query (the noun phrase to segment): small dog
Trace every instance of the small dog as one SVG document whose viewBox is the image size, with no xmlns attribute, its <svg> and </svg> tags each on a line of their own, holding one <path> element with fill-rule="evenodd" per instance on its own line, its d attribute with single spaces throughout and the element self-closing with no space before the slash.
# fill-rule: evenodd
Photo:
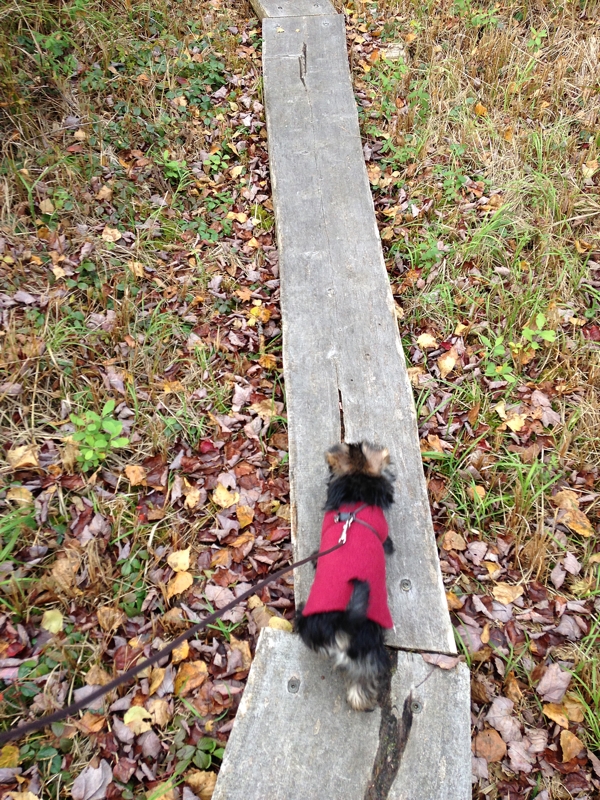
<svg viewBox="0 0 600 800">
<path fill-rule="evenodd" d="M 314 651 L 331 656 L 336 668 L 343 669 L 348 678 L 347 699 L 354 710 L 371 711 L 376 707 L 380 687 L 390 668 L 389 658 L 384 645 L 384 629 L 394 627 L 387 603 L 385 555 L 394 551 L 383 512 L 394 502 L 393 476 L 387 469 L 390 463 L 388 450 L 363 442 L 356 444 L 341 444 L 333 447 L 325 454 L 330 470 L 320 549 L 327 550 L 342 541 L 341 547 L 318 560 L 314 582 L 307 602 L 296 614 L 296 629 L 305 644 Z"/>
</svg>

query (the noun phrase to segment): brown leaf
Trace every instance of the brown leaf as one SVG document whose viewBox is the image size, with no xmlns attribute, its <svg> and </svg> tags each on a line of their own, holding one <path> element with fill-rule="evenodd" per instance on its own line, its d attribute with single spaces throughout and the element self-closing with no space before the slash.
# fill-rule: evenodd
<svg viewBox="0 0 600 800">
<path fill-rule="evenodd" d="M 208 672 L 207 665 L 202 661 L 195 661 L 193 662 L 184 662 L 180 667 L 175 678 L 174 687 L 175 694 L 179 696 L 183 696 L 187 695 L 195 689 L 202 685 L 208 676 Z"/>
<path fill-rule="evenodd" d="M 170 720 L 172 716 L 169 703 L 166 699 L 162 698 L 152 697 L 146 703 L 146 707 L 151 716 L 152 723 L 160 727 L 164 727 Z"/>
<path fill-rule="evenodd" d="M 448 374 L 453 371 L 459 359 L 459 356 L 456 347 L 452 346 L 451 349 L 437 359 L 437 364 L 440 371 L 440 375 L 442 379 L 446 378 Z"/>
<path fill-rule="evenodd" d="M 453 669 L 459 662 L 459 657 L 446 655 L 437 653 L 423 653 L 422 657 L 425 662 L 439 667 L 440 668 L 446 670 Z"/>
<path fill-rule="evenodd" d="M 482 117 L 487 116 L 488 112 L 487 109 L 484 105 L 479 102 L 477 102 L 474 106 L 474 111 L 476 115 Z"/>
<path fill-rule="evenodd" d="M 146 485 L 146 471 L 144 467 L 136 465 L 127 465 L 125 468 L 125 473 L 131 485 L 131 486 Z"/>
<path fill-rule="evenodd" d="M 172 664 L 177 664 L 184 660 L 188 657 L 190 648 L 188 642 L 184 640 L 180 646 L 175 648 L 172 652 Z"/>
<path fill-rule="evenodd" d="M 446 597 L 449 611 L 456 610 L 462 608 L 464 604 L 464 600 L 460 599 L 454 592 L 450 591 L 446 593 Z"/>
<path fill-rule="evenodd" d="M 196 795 L 202 800 L 211 800 L 214 790 L 216 784 L 217 776 L 214 772 L 210 772 L 194 770 L 189 772 L 185 776 L 185 781 Z"/>
<path fill-rule="evenodd" d="M 244 640 L 238 640 L 232 635 L 230 635 L 230 646 L 232 650 L 236 650 L 240 652 L 242 657 L 242 669 L 245 670 L 249 669 L 252 663 L 252 657 L 248 641 Z"/>
<path fill-rule="evenodd" d="M 87 685 L 103 686 L 109 683 L 112 679 L 110 675 L 101 667 L 98 665 L 93 665 L 86 674 L 85 681 Z"/>
<path fill-rule="evenodd" d="M 122 237 L 121 232 L 117 229 L 106 226 L 102 232 L 101 237 L 104 241 L 112 243 L 119 241 Z"/>
<path fill-rule="evenodd" d="M 452 550 L 463 551 L 467 549 L 467 544 L 463 536 L 459 533 L 452 530 L 446 531 L 443 541 L 443 548 L 448 551 Z"/>
<path fill-rule="evenodd" d="M 585 513 L 577 509 L 569 510 L 560 518 L 560 522 L 564 524 L 574 532 L 586 538 L 593 536 L 595 532 L 594 528 Z"/>
<path fill-rule="evenodd" d="M 119 608 L 106 605 L 98 608 L 96 614 L 97 612 L 98 623 L 103 630 L 109 632 L 115 630 L 122 624 L 125 615 Z"/>
<path fill-rule="evenodd" d="M 571 722 L 579 723 L 584 721 L 584 715 L 582 705 L 578 698 L 568 694 L 563 700 L 563 706 L 568 717 Z"/>
<path fill-rule="evenodd" d="M 251 524 L 254 518 L 254 513 L 253 509 L 247 506 L 243 505 L 238 505 L 236 509 L 236 515 L 239 522 L 241 529 Z"/>
<path fill-rule="evenodd" d="M 38 446 L 30 444 L 12 448 L 6 455 L 6 458 L 10 467 L 14 470 L 37 468 L 40 466 L 38 455 Z"/>
<path fill-rule="evenodd" d="M 496 730 L 492 729 L 485 729 L 478 734 L 475 738 L 474 744 L 475 754 L 478 757 L 483 757 L 489 763 L 501 761 L 505 757 L 507 750 L 506 744 Z"/>
<path fill-rule="evenodd" d="M 558 663 L 552 663 L 546 670 L 536 689 L 537 693 L 541 696 L 544 701 L 551 703 L 560 703 L 571 681 L 571 675 L 567 672 L 562 670 Z"/>
<path fill-rule="evenodd" d="M 585 747 L 579 738 L 569 731 L 567 730 L 563 730 L 560 736 L 560 740 L 562 752 L 562 762 L 567 762 L 576 757 Z"/>
<path fill-rule="evenodd" d="M 565 489 L 556 493 L 551 499 L 552 503 L 559 509 L 576 510 L 579 508 L 579 504 L 578 493 Z"/>
</svg>

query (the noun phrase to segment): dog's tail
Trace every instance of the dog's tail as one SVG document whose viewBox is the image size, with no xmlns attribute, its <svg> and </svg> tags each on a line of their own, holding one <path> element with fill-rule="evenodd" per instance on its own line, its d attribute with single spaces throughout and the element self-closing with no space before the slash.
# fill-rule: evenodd
<svg viewBox="0 0 600 800">
<path fill-rule="evenodd" d="M 366 619 L 369 602 L 370 592 L 370 587 L 368 582 L 355 579 L 352 582 L 354 586 L 352 594 L 346 609 L 349 621 L 353 623 L 361 622 Z"/>
</svg>

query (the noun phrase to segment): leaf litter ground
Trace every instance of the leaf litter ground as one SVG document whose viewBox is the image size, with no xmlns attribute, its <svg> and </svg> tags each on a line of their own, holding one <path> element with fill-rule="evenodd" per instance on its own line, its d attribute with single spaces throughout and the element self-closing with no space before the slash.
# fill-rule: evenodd
<svg viewBox="0 0 600 800">
<path fill-rule="evenodd" d="M 1 233 L 3 502 L 0 667 L 3 717 L 7 724 L 63 706 L 142 658 L 291 558 L 284 400 L 281 373 L 277 266 L 260 89 L 260 29 L 249 8 L 214 0 L 199 9 L 153 2 L 142 10 L 96 3 L 63 8 L 15 2 L 8 7 L 3 35 L 3 212 Z M 514 5 L 437 4 L 435 8 L 390 1 L 344 8 L 368 170 L 419 416 L 419 430 L 442 566 L 459 649 L 472 670 L 474 797 L 527 798 L 592 797 L 598 788 L 600 765 L 598 626 L 598 323 L 600 244 L 597 234 L 598 124 L 591 12 L 574 13 L 548 2 L 528 11 Z M 292 582 L 284 579 L 96 710 L 0 752 L 2 790 L 52 797 L 209 797 L 262 625 L 288 628 L 293 612 Z"/>
</svg>

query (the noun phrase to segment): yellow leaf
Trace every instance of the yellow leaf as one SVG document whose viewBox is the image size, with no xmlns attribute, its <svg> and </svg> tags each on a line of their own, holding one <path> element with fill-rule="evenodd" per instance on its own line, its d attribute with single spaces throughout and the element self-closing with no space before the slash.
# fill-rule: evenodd
<svg viewBox="0 0 600 800">
<path fill-rule="evenodd" d="M 526 414 L 514 414 L 506 420 L 506 426 L 510 428 L 512 431 L 516 432 L 520 431 L 524 427 L 526 420 Z"/>
<path fill-rule="evenodd" d="M 242 669 L 249 669 L 252 663 L 252 657 L 248 641 L 244 640 L 238 640 L 232 635 L 230 635 L 230 646 L 232 650 L 236 650 L 240 652 L 242 656 Z"/>
<path fill-rule="evenodd" d="M 195 661 L 193 662 L 184 662 L 179 669 L 174 684 L 175 694 L 179 696 L 185 696 L 203 684 L 208 675 L 207 665 L 202 661 Z"/>
<path fill-rule="evenodd" d="M 229 548 L 225 547 L 217 551 L 216 554 L 212 557 L 211 564 L 211 568 L 215 568 L 220 566 L 229 567 L 231 563 L 231 552 Z"/>
<path fill-rule="evenodd" d="M 86 140 L 87 138 L 87 133 L 82 129 L 78 129 L 78 130 L 74 132 L 73 136 L 75 140 L 81 142 Z"/>
<path fill-rule="evenodd" d="M 435 337 L 428 333 L 422 333 L 417 339 L 417 345 L 422 349 L 428 349 L 437 348 L 438 344 Z"/>
<path fill-rule="evenodd" d="M 293 632 L 293 627 L 292 623 L 285 619 L 281 617 L 276 616 L 272 616 L 269 621 L 268 627 L 283 631 L 289 632 Z"/>
<path fill-rule="evenodd" d="M 510 127 L 506 129 L 502 135 L 502 138 L 510 144 L 513 140 L 514 136 L 513 129 Z"/>
<path fill-rule="evenodd" d="M 479 102 L 477 102 L 474 107 L 474 111 L 477 116 L 483 117 L 487 116 L 487 108 Z"/>
<path fill-rule="evenodd" d="M 50 215 L 54 213 L 55 209 L 54 205 L 50 199 L 43 199 L 39 204 L 39 206 L 41 213 Z"/>
<path fill-rule="evenodd" d="M 582 172 L 583 176 L 587 179 L 591 179 L 597 171 L 599 166 L 598 159 L 594 159 L 589 161 L 582 165 Z"/>
<path fill-rule="evenodd" d="M 410 44 L 417 38 L 417 34 L 413 32 L 409 33 L 404 36 L 404 40 L 409 44 Z"/>
<path fill-rule="evenodd" d="M 10 792 L 7 794 L 7 798 L 12 798 L 12 800 L 39 800 L 38 796 L 30 791 L 20 792 L 14 791 L 16 792 Z"/>
<path fill-rule="evenodd" d="M 505 401 L 502 401 L 496 405 L 493 410 L 495 411 L 502 420 L 506 420 L 507 417 L 505 405 Z"/>
<path fill-rule="evenodd" d="M 579 755 L 580 752 L 585 749 L 585 746 L 581 740 L 568 730 L 563 730 L 560 736 L 560 740 L 562 752 L 562 762 L 564 763 L 569 761 Z"/>
<path fill-rule="evenodd" d="M 190 510 L 196 508 L 200 500 L 200 490 L 195 486 L 191 486 L 185 495 L 184 507 Z"/>
<path fill-rule="evenodd" d="M 96 614 L 97 612 L 98 623 L 103 630 L 109 632 L 118 628 L 121 624 L 124 618 L 124 615 L 122 611 L 116 607 L 106 605 L 98 608 Z"/>
<path fill-rule="evenodd" d="M 276 510 L 276 516 L 281 519 L 287 522 L 291 522 L 291 508 L 289 504 L 283 504 Z"/>
<path fill-rule="evenodd" d="M 151 715 L 146 709 L 141 706 L 133 706 L 128 710 L 126 711 L 123 720 L 124 724 L 136 735 L 143 733 L 151 729 L 151 724 L 145 720 L 151 720 Z"/>
<path fill-rule="evenodd" d="M 500 582 L 493 588 L 492 593 L 495 599 L 502 604 L 507 605 L 513 602 L 525 592 L 523 586 L 512 585 Z"/>
<path fill-rule="evenodd" d="M 561 523 L 566 525 L 574 532 L 586 538 L 593 536 L 595 532 L 594 528 L 585 513 L 577 509 L 568 510 L 560 520 Z"/>
<path fill-rule="evenodd" d="M 584 254 L 592 249 L 592 244 L 579 239 L 575 239 L 575 245 L 576 249 L 579 254 Z"/>
<path fill-rule="evenodd" d="M 440 371 L 440 375 L 442 379 L 445 379 L 449 373 L 453 370 L 457 363 L 459 357 L 456 349 L 453 345 L 450 350 L 437 359 L 437 364 Z"/>
<path fill-rule="evenodd" d="M 190 554 L 191 548 L 189 547 L 185 549 L 173 552 L 167 557 L 167 561 L 170 567 L 176 572 L 188 571 L 190 564 Z"/>
<path fill-rule="evenodd" d="M 96 199 L 100 201 L 111 201 L 113 192 L 112 188 L 104 184 L 100 189 L 96 195 Z"/>
<path fill-rule="evenodd" d="M 22 445 L 24 446 L 15 447 L 8 451 L 6 456 L 8 463 L 13 470 L 35 468 L 39 468 L 38 449 L 36 445 Z"/>
<path fill-rule="evenodd" d="M 469 325 L 465 325 L 461 323 L 458 323 L 455 328 L 454 333 L 455 336 L 462 336 L 468 332 L 471 326 Z"/>
<path fill-rule="evenodd" d="M 106 724 L 106 717 L 89 712 L 84 713 L 82 718 L 75 722 L 75 727 L 83 732 L 87 735 L 100 732 Z"/>
<path fill-rule="evenodd" d="M 192 586 L 193 582 L 193 576 L 188 572 L 183 571 L 177 573 L 169 583 L 166 590 L 167 598 L 168 600 L 174 596 L 182 593 Z"/>
<path fill-rule="evenodd" d="M 223 508 L 229 508 L 239 502 L 239 492 L 231 492 L 224 487 L 221 483 L 218 483 L 216 488 L 213 493 L 212 498 L 215 504 Z"/>
<path fill-rule="evenodd" d="M 33 496 L 30 490 L 21 486 L 16 486 L 9 489 L 6 494 L 6 498 L 7 500 L 15 503 L 20 506 L 25 506 L 33 504 Z"/>
<path fill-rule="evenodd" d="M 262 305 L 258 306 L 259 305 L 251 307 L 253 308 L 250 311 L 250 315 L 265 325 L 268 322 L 271 316 L 271 311 L 263 306 Z"/>
<path fill-rule="evenodd" d="M 185 640 L 180 646 L 175 648 L 172 653 L 172 663 L 175 664 L 179 663 L 187 658 L 189 654 L 189 643 Z"/>
<path fill-rule="evenodd" d="M 271 354 L 263 354 L 259 359 L 259 364 L 265 369 L 272 370 L 276 369 L 277 365 L 277 360 L 275 356 Z"/>
<path fill-rule="evenodd" d="M 471 486 L 467 487 L 467 495 L 471 498 L 469 499 L 475 500 L 476 495 L 479 500 L 482 500 L 486 494 L 485 487 L 478 485 L 474 485 L 476 486 Z"/>
<path fill-rule="evenodd" d="M 0 749 L 0 768 L 16 768 L 19 763 L 19 747 L 8 744 Z"/>
<path fill-rule="evenodd" d="M 563 705 L 553 703 L 543 704 L 542 708 L 544 715 L 563 728 L 568 729 L 569 722 L 565 713 L 565 709 Z"/>
<path fill-rule="evenodd" d="M 104 241 L 113 243 L 116 242 L 122 238 L 121 232 L 117 229 L 106 226 L 102 232 L 101 237 Z"/>
<path fill-rule="evenodd" d="M 596 553 L 591 555 L 588 561 L 589 565 L 590 564 L 600 563 L 600 553 Z"/>
<path fill-rule="evenodd" d="M 572 695 L 567 695 L 563 701 L 563 706 L 570 722 L 580 723 L 584 721 L 584 715 L 582 706 L 579 700 Z"/>
<path fill-rule="evenodd" d="M 166 672 L 166 668 L 154 667 L 151 674 L 151 680 L 149 690 L 149 695 L 153 695 L 158 689 L 161 685 L 164 679 Z"/>
<path fill-rule="evenodd" d="M 254 236 L 247 242 L 248 246 L 258 249 L 260 246 L 260 244 L 257 239 Z"/>
<path fill-rule="evenodd" d="M 145 276 L 145 271 L 144 266 L 141 262 L 132 260 L 127 262 L 128 267 L 135 277 L 142 278 Z"/>
<path fill-rule="evenodd" d="M 255 537 L 251 532 L 247 531 L 238 536 L 232 543 L 230 547 L 235 548 L 241 547 L 250 542 L 253 542 Z"/>
<path fill-rule="evenodd" d="M 129 465 L 125 467 L 125 473 L 131 485 L 131 486 L 146 485 L 146 471 L 144 467 L 136 465 Z"/>
<path fill-rule="evenodd" d="M 460 598 L 454 593 L 454 592 L 450 591 L 446 593 L 446 598 L 449 611 L 450 610 L 457 610 L 462 608 L 465 602 Z"/>
<path fill-rule="evenodd" d="M 158 698 L 151 698 L 146 702 L 146 706 L 151 716 L 152 723 L 160 727 L 164 727 L 170 720 L 172 715 L 168 701 L 163 698 Z"/>
<path fill-rule="evenodd" d="M 165 381 L 162 388 L 164 394 L 176 394 L 185 391 L 183 384 L 179 381 Z"/>
<path fill-rule="evenodd" d="M 239 505 L 236 510 L 236 515 L 239 522 L 241 529 L 251 524 L 253 520 L 254 516 L 254 511 L 250 507 L 243 505 Z"/>
<path fill-rule="evenodd" d="M 239 177 L 243 171 L 244 167 L 242 166 L 235 166 L 230 170 L 230 174 L 233 180 Z"/>
<path fill-rule="evenodd" d="M 53 634 L 55 634 L 63 630 L 63 614 L 57 609 L 51 609 L 44 612 L 40 626 L 43 629 Z"/>
</svg>

